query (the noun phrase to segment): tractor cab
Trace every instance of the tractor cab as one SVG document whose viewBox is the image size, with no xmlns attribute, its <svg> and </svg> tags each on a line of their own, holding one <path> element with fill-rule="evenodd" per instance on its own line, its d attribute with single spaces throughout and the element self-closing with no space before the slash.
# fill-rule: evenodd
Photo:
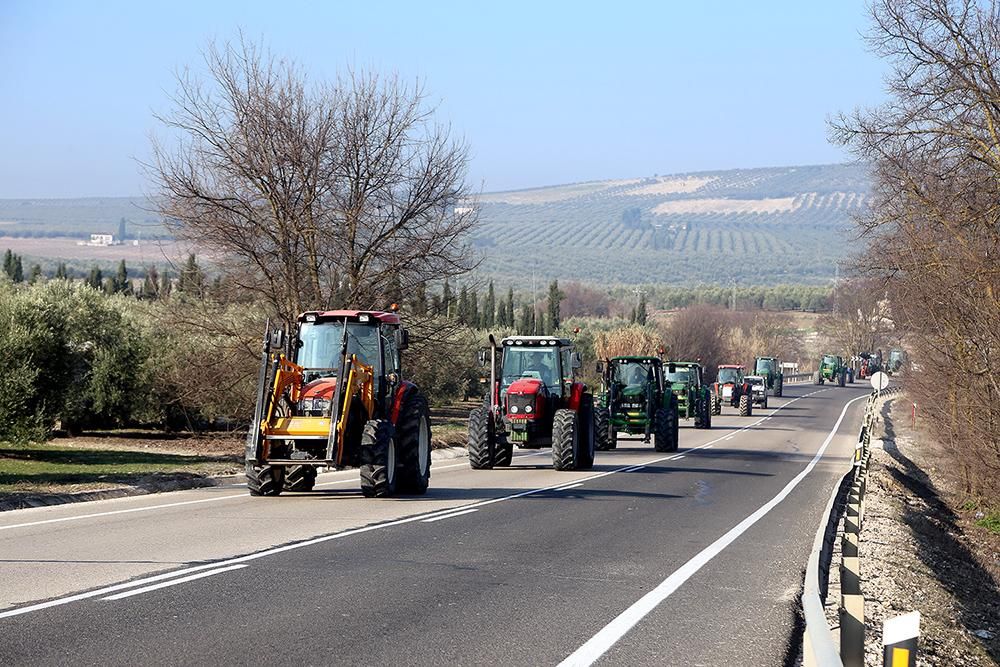
<svg viewBox="0 0 1000 667">
<path fill-rule="evenodd" d="M 619 356 L 598 364 L 598 372 L 602 373 L 603 391 L 599 399 L 600 409 L 598 423 L 598 449 L 614 449 L 617 445 L 617 435 L 620 431 L 633 435 L 642 433 L 645 442 L 650 442 L 653 437 L 656 451 L 673 451 L 677 445 L 677 414 L 676 400 L 671 392 L 664 392 L 663 360 L 655 356 Z"/>
<path fill-rule="evenodd" d="M 743 384 L 744 370 L 743 366 L 733 365 L 721 365 L 718 369 L 717 383 L 721 385 L 732 385 Z"/>
</svg>

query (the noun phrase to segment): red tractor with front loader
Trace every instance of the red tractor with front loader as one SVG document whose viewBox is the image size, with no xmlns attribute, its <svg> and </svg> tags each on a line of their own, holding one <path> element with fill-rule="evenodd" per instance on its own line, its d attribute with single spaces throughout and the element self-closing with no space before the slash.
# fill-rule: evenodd
<svg viewBox="0 0 1000 667">
<path fill-rule="evenodd" d="M 753 403 L 752 388 L 745 378 L 745 367 L 741 365 L 730 365 L 718 365 L 717 381 L 713 384 L 713 414 L 721 414 L 721 409 L 724 402 L 739 409 L 739 416 L 752 416 Z"/>
<path fill-rule="evenodd" d="M 491 333 L 488 347 L 480 351 L 480 364 L 490 367 L 489 390 L 482 407 L 472 410 L 469 420 L 468 453 L 472 469 L 487 469 L 511 465 L 514 445 L 530 450 L 551 445 L 553 467 L 557 470 L 584 470 L 593 467 L 595 452 L 594 400 L 584 384 L 574 379 L 581 360 L 570 339 L 551 336 L 512 336 L 497 342 Z"/>
<path fill-rule="evenodd" d="M 430 419 L 427 399 L 415 384 L 402 378 L 400 353 L 407 348 L 409 337 L 396 312 L 333 310 L 301 313 L 288 336 L 283 328 L 268 328 L 265 332 L 255 412 L 247 440 L 245 457 L 248 488 L 252 496 L 277 496 L 283 491 L 312 491 L 319 469 L 360 468 L 361 490 L 366 497 L 386 497 L 397 493 L 424 494 L 430 479 Z"/>
</svg>

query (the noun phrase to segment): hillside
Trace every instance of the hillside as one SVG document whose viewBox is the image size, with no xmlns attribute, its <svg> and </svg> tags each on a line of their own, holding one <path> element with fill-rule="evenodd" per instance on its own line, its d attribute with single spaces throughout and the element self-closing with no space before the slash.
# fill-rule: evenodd
<svg viewBox="0 0 1000 667">
<path fill-rule="evenodd" d="M 822 283 L 835 275 L 837 258 L 855 249 L 850 217 L 863 211 L 869 188 L 865 170 L 855 164 L 751 169 L 669 175 L 626 180 L 592 182 L 480 195 L 478 202 L 482 224 L 474 242 L 486 255 L 481 273 L 519 284 L 534 271 L 539 280 L 555 277 L 592 282 L 633 284 L 658 282 L 691 284 L 706 283 Z"/>
<path fill-rule="evenodd" d="M 868 193 L 868 180 L 863 168 L 853 165 L 826 165 L 703 172 L 561 185 L 478 195 L 475 201 L 482 222 L 472 241 L 485 257 L 479 275 L 495 277 L 502 286 L 528 287 L 533 271 L 538 283 L 554 278 L 604 284 L 729 284 L 825 283 L 835 275 L 837 259 L 855 250 L 850 216 L 862 212 Z M 91 233 L 117 233 L 121 219 L 126 220 L 128 237 L 150 239 L 167 237 L 167 232 L 143 198 L 91 198 L 83 199 L 0 200 L 0 236 L 34 237 L 35 243 L 7 241 L 15 251 L 39 257 L 75 258 L 74 245 L 44 240 L 53 237 L 87 238 Z"/>
</svg>

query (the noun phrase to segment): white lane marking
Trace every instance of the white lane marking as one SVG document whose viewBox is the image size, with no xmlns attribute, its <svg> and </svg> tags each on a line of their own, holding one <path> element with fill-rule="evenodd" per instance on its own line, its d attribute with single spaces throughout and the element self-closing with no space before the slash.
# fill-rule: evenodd
<svg viewBox="0 0 1000 667">
<path fill-rule="evenodd" d="M 565 486 L 564 486 L 554 489 L 554 491 L 563 491 L 578 487 L 583 486 L 582 482 L 578 483 L 572 484 Z"/>
<path fill-rule="evenodd" d="M 163 509 L 168 509 L 183 506 L 228 500 L 239 498 L 249 498 L 248 494 L 243 493 L 216 497 L 154 505 L 78 515 L 0 526 L 0 531 L 42 525 L 110 516 Z M 316 487 L 350 483 L 357 483 L 357 477 L 347 479 L 318 483 Z M 438 471 L 457 467 L 468 466 L 467 462 L 442 466 L 432 466 L 433 471 Z M 541 455 L 534 451 L 533 453 L 515 456 L 514 458 L 520 458 Z M 236 486 L 246 486 L 241 484 Z"/>
<path fill-rule="evenodd" d="M 685 455 L 683 454 L 673 457 L 671 460 L 679 460 L 685 458 Z"/>
<path fill-rule="evenodd" d="M 437 516 L 427 519 L 423 519 L 423 522 L 429 523 L 451 518 L 476 512 L 480 511 L 476 508 L 473 508 L 460 511 Z"/>
<path fill-rule="evenodd" d="M 202 572 L 177 579 L 174 579 L 156 584 L 137 589 L 131 590 L 106 597 L 102 600 L 114 601 L 164 588 L 199 579 L 230 571 L 250 567 L 244 563 Z"/>
<path fill-rule="evenodd" d="M 470 505 L 449 508 L 411 516 L 383 523 L 379 523 L 269 549 L 220 562 L 190 567 L 141 579 L 31 605 L 0 612 L 0 619 L 63 605 L 73 602 L 101 596 L 109 593 L 195 572 L 249 561 L 381 529 L 422 521 L 435 516 L 451 514 L 457 510 L 477 508 L 544 492 L 565 485 L 561 483 L 477 502 Z M 582 483 L 626 471 L 635 466 L 627 466 L 582 478 Z M 709 447 L 722 440 L 722 436 L 699 446 L 687 449 L 687 454 Z M 675 457 L 659 457 L 641 465 L 649 466 Z M 739 429 L 737 433 L 747 430 L 760 423 L 759 421 Z M 132 510 L 119 510 L 110 514 L 115 514 L 126 511 L 140 511 L 148 508 L 136 508 Z M 205 499 L 197 501 L 187 501 L 181 504 L 212 501 L 217 499 Z M 776 409 L 774 413 L 796 401 L 799 397 Z M 227 498 L 248 497 L 242 494 Z M 455 467 L 468 464 L 455 464 L 447 467 Z M 524 456 L 540 455 L 542 453 L 532 453 Z M 66 517 L 70 519 L 85 517 Z"/>
<path fill-rule="evenodd" d="M 838 419 L 816 454 L 803 470 L 795 477 L 773 498 L 687 562 L 652 590 L 619 615 L 559 664 L 559 667 L 579 667 L 592 665 L 631 629 L 699 570 L 787 497 L 791 492 L 809 473 L 822 457 L 838 430 L 850 405 L 868 397 L 865 395 L 849 400 L 845 405 Z"/>
<path fill-rule="evenodd" d="M 735 436 L 731 435 L 727 437 L 723 440 L 729 441 L 727 440 L 730 440 Z"/>
</svg>

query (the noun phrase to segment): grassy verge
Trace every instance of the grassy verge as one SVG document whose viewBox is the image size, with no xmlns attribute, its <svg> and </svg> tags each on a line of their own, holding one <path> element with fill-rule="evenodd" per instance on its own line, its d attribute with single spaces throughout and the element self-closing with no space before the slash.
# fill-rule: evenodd
<svg viewBox="0 0 1000 667">
<path fill-rule="evenodd" d="M 61 493 L 108 488 L 125 485 L 146 485 L 164 479 L 232 473 L 239 469 L 232 456 L 212 456 L 120 449 L 79 448 L 56 444 L 0 445 L 0 496 L 8 494 Z"/>
</svg>

